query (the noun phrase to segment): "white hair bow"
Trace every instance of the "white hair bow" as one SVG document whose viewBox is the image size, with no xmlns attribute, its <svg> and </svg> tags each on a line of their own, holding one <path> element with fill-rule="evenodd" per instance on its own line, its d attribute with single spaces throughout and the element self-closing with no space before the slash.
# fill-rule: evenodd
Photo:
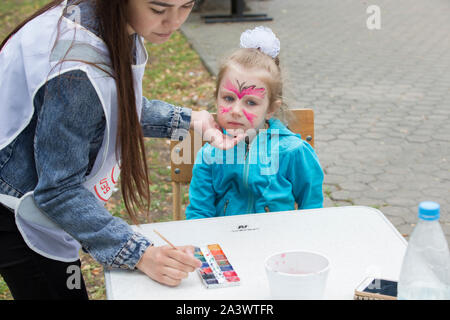
<svg viewBox="0 0 450 320">
<path fill-rule="evenodd" d="M 272 31 L 269 27 L 260 26 L 251 30 L 247 30 L 242 33 L 240 39 L 240 44 L 241 48 L 254 48 L 259 50 L 273 58 L 277 57 L 280 51 L 280 41 Z"/>
</svg>

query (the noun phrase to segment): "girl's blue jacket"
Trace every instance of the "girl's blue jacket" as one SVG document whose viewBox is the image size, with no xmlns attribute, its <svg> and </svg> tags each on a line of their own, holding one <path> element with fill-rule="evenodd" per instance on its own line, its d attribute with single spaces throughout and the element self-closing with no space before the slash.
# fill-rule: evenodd
<svg viewBox="0 0 450 320">
<path fill-rule="evenodd" d="M 315 151 L 309 144 L 301 139 L 299 135 L 292 132 L 278 119 L 272 118 L 269 122 L 269 129 L 260 131 L 250 144 L 242 141 L 232 149 L 226 151 L 217 149 L 206 143 L 197 154 L 189 190 L 189 198 L 190 202 L 186 210 L 186 219 L 192 219 L 254 213 L 295 210 L 295 202 L 299 209 L 319 208 L 323 206 L 323 193 L 322 188 L 324 175 Z"/>
</svg>

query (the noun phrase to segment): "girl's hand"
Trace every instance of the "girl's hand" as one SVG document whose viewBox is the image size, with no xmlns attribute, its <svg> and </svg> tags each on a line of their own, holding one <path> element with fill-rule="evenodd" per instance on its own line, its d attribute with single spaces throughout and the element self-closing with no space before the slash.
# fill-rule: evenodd
<svg viewBox="0 0 450 320">
<path fill-rule="evenodd" d="M 214 119 L 214 118 L 206 109 L 201 111 L 192 111 L 191 118 L 191 128 L 198 132 L 202 134 L 204 140 L 209 141 L 212 146 L 218 148 L 226 150 L 234 147 L 238 142 L 244 138 L 244 133 L 243 131 L 239 133 L 234 137 L 228 136 L 223 134 L 220 127 Z"/>
<path fill-rule="evenodd" d="M 163 284 L 170 286 L 176 286 L 180 284 L 182 280 L 188 277 L 188 273 L 196 270 L 194 269 L 201 267 L 202 262 L 194 257 L 194 246 L 179 246 L 177 251 L 169 246 L 164 246 L 158 247 L 150 246 L 145 251 L 141 259 L 136 266 L 141 271 L 154 280 Z"/>
</svg>

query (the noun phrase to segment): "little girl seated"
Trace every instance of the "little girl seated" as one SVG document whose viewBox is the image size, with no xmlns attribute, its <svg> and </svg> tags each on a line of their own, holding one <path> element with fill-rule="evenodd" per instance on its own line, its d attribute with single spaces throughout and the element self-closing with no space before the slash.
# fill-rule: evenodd
<svg viewBox="0 0 450 320">
<path fill-rule="evenodd" d="M 295 210 L 295 202 L 299 209 L 319 208 L 323 206 L 323 172 L 318 159 L 312 147 L 291 131 L 278 119 L 273 116 L 282 108 L 282 80 L 278 57 L 279 49 L 279 41 L 269 28 L 259 27 L 252 30 L 248 30 L 241 35 L 241 47 L 228 57 L 222 65 L 218 74 L 216 91 L 217 109 L 217 121 L 229 136 L 244 131 L 247 137 L 232 149 L 225 151 L 217 149 L 206 143 L 198 153 L 195 162 L 189 192 L 190 202 L 186 210 L 186 219 L 192 219 L 253 213 Z"/>
</svg>

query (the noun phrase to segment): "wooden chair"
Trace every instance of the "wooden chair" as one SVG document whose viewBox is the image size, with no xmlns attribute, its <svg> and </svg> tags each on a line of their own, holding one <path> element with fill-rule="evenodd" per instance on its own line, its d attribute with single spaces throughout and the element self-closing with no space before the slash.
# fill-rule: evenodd
<svg viewBox="0 0 450 320">
<path fill-rule="evenodd" d="M 196 132 L 194 137 L 194 131 L 191 129 L 188 136 L 182 141 L 171 141 L 170 147 L 171 153 L 171 177 L 173 188 L 173 220 L 179 220 L 186 218 L 181 216 L 181 184 L 186 184 L 190 183 L 192 176 L 192 170 L 197 153 L 206 141 L 201 141 L 201 143 L 194 143 L 200 141 L 194 139 L 196 138 L 200 139 Z M 313 147 L 314 147 L 314 113 L 312 109 L 289 109 L 295 119 L 289 124 L 289 128 L 292 132 L 297 133 Z M 190 154 L 183 155 L 183 150 L 190 150 Z M 179 163 L 183 157 L 184 163 Z"/>
</svg>

